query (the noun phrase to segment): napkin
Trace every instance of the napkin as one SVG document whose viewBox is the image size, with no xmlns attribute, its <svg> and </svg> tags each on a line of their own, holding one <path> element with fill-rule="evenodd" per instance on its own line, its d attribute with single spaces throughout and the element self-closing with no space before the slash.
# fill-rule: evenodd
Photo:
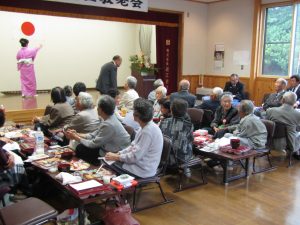
<svg viewBox="0 0 300 225">
<path fill-rule="evenodd" d="M 82 180 L 83 179 L 79 176 L 74 176 L 71 174 L 64 172 L 60 172 L 59 174 L 55 176 L 56 179 L 61 180 L 63 185 L 64 185 L 72 183 L 81 182 Z"/>
</svg>

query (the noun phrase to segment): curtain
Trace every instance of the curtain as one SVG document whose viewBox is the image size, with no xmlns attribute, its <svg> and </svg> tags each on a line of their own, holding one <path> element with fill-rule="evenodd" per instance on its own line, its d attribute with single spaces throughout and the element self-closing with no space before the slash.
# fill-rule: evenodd
<svg viewBox="0 0 300 225">
<path fill-rule="evenodd" d="M 140 25 L 139 34 L 139 40 L 141 51 L 142 51 L 144 55 L 146 60 L 150 60 L 151 55 L 151 51 L 152 33 L 152 26 L 150 25 Z"/>
</svg>

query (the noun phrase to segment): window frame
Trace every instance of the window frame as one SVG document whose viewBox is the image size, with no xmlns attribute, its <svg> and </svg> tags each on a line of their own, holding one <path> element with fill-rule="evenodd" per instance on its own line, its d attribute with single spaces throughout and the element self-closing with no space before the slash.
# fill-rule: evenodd
<svg viewBox="0 0 300 225">
<path fill-rule="evenodd" d="M 285 78 L 285 79 L 289 78 L 292 74 L 291 74 L 294 51 L 295 35 L 295 26 L 296 8 L 297 4 L 296 3 L 286 2 L 283 2 L 279 3 L 275 3 L 265 4 L 261 5 L 260 14 L 260 28 L 259 32 L 260 34 L 258 48 L 258 72 L 257 77 L 270 78 L 274 79 L 275 78 Z M 288 69 L 288 74 L 286 75 L 273 75 L 263 74 L 263 66 L 265 41 L 266 31 L 265 27 L 266 23 L 266 19 L 267 9 L 270 8 L 280 7 L 284 7 L 285 6 L 291 6 L 293 7 L 292 14 L 293 12 L 292 19 L 293 17 L 292 24 L 292 30 L 290 40 L 289 58 Z"/>
</svg>

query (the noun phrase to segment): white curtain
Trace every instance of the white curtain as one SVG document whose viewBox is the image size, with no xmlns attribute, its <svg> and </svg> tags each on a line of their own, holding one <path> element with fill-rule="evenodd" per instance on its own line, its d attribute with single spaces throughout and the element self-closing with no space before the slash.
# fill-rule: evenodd
<svg viewBox="0 0 300 225">
<path fill-rule="evenodd" d="M 153 29 L 151 25 L 140 25 L 139 34 L 139 38 L 140 48 L 144 55 L 145 55 L 145 59 L 147 59 L 150 61 L 151 56 L 151 52 L 152 34 L 153 33 L 152 31 Z"/>
</svg>

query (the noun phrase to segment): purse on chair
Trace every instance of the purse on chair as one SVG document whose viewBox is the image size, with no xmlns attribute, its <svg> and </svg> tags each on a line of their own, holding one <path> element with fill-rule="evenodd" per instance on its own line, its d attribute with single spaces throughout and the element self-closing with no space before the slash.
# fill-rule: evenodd
<svg viewBox="0 0 300 225">
<path fill-rule="evenodd" d="M 140 225 L 138 221 L 132 217 L 130 205 L 128 203 L 126 204 L 122 204 L 118 202 L 116 203 L 116 207 L 110 207 L 106 206 L 105 211 L 103 218 L 105 225 Z"/>
</svg>

